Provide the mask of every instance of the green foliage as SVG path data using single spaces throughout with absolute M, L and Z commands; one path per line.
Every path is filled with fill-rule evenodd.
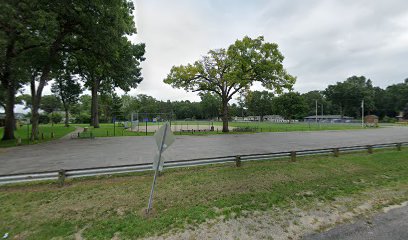
M 334 85 L 330 85 L 325 89 L 325 94 L 330 101 L 340 109 L 340 114 L 355 117 L 361 116 L 361 103 L 364 98 L 365 110 L 368 114 L 369 113 L 375 110 L 374 99 L 374 95 L 375 91 L 373 87 L 370 79 L 367 79 L 363 76 L 358 77 L 353 75 L 343 82 L 338 82 Z
M 407 103 L 408 103 L 408 84 L 406 83 L 401 83 L 399 84 L 395 84 L 387 87 L 382 97 L 382 100 L 377 101 L 382 104 L 384 109 L 386 110 L 386 114 L 391 117 L 394 117 L 398 115 L 400 111 L 402 111 Z
M 39 117 L 39 123 L 42 124 L 48 124 L 50 121 L 50 117 L 46 114 L 40 114 Z
M 103 120 L 103 122 L 112 122 L 114 117 L 118 120 L 124 120 L 128 119 L 128 116 L 124 116 L 122 110 L 122 99 L 115 93 L 106 93 L 100 96 L 99 112 L 101 113 L 101 120 Z
M 63 106 L 66 111 L 69 111 L 70 107 L 79 101 L 79 96 L 82 92 L 82 89 L 80 84 L 77 79 L 73 77 L 69 71 L 63 71 L 62 73 L 55 78 L 55 82 L 52 85 L 51 89 L 52 93 L 56 94 L 61 100 Z
M 266 91 L 249 91 L 246 97 L 246 105 L 251 115 L 259 116 L 261 117 L 261 121 L 263 121 L 263 116 L 270 114 L 273 114 L 274 111 L 273 106 L 274 94 L 270 92 Z
M 202 93 L 200 94 L 201 100 L 200 104 L 203 112 L 204 118 L 208 119 L 212 119 L 217 117 L 221 114 L 220 113 L 221 100 L 219 96 L 211 93 Z
M 307 106 L 307 115 L 315 115 L 316 113 L 316 99 L 318 103 L 317 109 L 318 107 L 318 114 L 321 115 L 322 113 L 322 107 L 323 109 L 323 114 L 338 114 L 337 108 L 333 106 L 331 102 L 327 100 L 325 95 L 323 91 L 319 91 L 315 90 L 316 91 L 312 91 L 302 94 Z
M 80 123 L 86 124 L 90 124 L 91 122 L 91 116 L 88 114 L 79 114 L 81 115 L 77 115 L 75 118 L 75 123 L 79 123 L 82 124 Z
M 50 120 L 48 120 L 53 122 L 51 123 L 59 123 L 63 120 L 63 116 L 59 113 L 50 113 L 48 116 Z
M 295 82 L 296 78 L 287 73 L 282 64 L 284 57 L 279 51 L 277 44 L 265 42 L 263 37 L 252 39 L 245 36 L 242 40 L 238 40 L 226 49 L 210 50 L 207 55 L 192 64 L 188 64 L 184 66 L 173 66 L 164 82 L 176 88 L 182 88 L 186 90 L 217 94 L 222 99 L 223 131 L 228 132 L 228 103 L 236 93 L 250 88 L 254 82 L 259 82 L 268 89 L 272 89 L 279 93 L 284 89 L 291 89 Z
M 306 103 L 303 97 L 299 93 L 295 92 L 288 92 L 290 93 L 285 93 L 275 98 L 274 102 L 275 108 L 278 114 L 282 116 L 286 119 L 292 120 L 293 119 L 299 119 L 305 116 L 307 112 L 308 108 Z
M 53 95 L 45 95 L 44 97 L 43 95 L 41 102 L 40 107 L 44 112 L 49 113 L 57 111 L 61 109 L 62 108 L 62 104 L 60 99 L 57 96 Z
M 404 108 L 403 111 L 403 117 L 404 119 L 408 119 L 408 103 L 407 103 Z

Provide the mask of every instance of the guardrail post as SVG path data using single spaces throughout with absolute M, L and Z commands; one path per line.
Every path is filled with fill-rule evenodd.
M 372 154 L 373 152 L 373 150 L 371 145 L 368 145 L 367 148 L 369 154 Z
M 62 169 L 58 171 L 58 183 L 61 188 L 64 184 L 66 176 L 66 171 Z
M 292 151 L 290 155 L 291 159 L 291 162 L 296 162 L 296 151 Z
M 235 159 L 236 167 L 240 167 L 241 165 L 241 156 L 236 156 Z
M 397 151 L 401 151 L 401 148 L 402 144 L 401 143 L 397 143 L 396 145 L 397 149 Z
M 338 148 L 334 148 L 333 151 L 333 153 L 335 157 L 339 157 L 339 149 Z

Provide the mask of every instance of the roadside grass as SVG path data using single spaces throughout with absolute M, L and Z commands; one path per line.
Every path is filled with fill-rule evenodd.
M 53 126 L 50 124 L 39 124 L 39 135 L 40 139 L 33 142 L 28 139 L 31 134 L 31 125 L 24 125 L 18 128 L 15 133 L 16 140 L 0 141 L 0 147 L 8 147 L 17 146 L 17 138 L 21 138 L 21 145 L 34 144 L 41 143 L 60 138 L 66 135 L 75 130 L 74 126 L 65 127 L 64 124 L 54 124 Z M 0 129 L 0 136 L 4 135 L 3 134 L 4 129 L 2 126 Z M 51 133 L 54 133 L 54 138 L 51 138 Z
M 195 226 L 208 220 L 222 216 L 226 219 L 245 215 L 252 212 L 269 210 L 277 207 L 284 208 L 292 204 L 303 206 L 318 201 L 329 202 L 339 197 L 353 197 L 368 189 L 380 189 L 402 184 L 408 187 L 408 148 L 401 151 L 386 150 L 377 150 L 372 154 L 360 153 L 346 154 L 336 158 L 331 156 L 318 156 L 298 157 L 298 162 L 288 164 L 288 159 L 269 161 L 245 162 L 238 168 L 231 164 L 226 164 L 165 170 L 163 175 L 159 177 L 155 193 L 153 214 L 148 218 L 144 215 L 152 179 L 152 172 L 139 173 L 68 180 L 66 186 L 59 188 L 56 183 L 49 182 L 22 184 L 0 186 L 0 234 L 9 233 L 11 238 L 30 239 L 72 239 L 74 235 L 79 232 L 87 239 L 110 239 L 116 235 L 125 240 L 165 233 L 173 229 L 182 229 L 188 226 Z

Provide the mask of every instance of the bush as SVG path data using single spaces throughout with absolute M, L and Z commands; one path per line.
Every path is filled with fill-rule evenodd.
M 397 120 L 396 119 L 391 117 L 385 116 L 382 121 L 382 122 L 387 123 L 395 123 Z
M 75 123 L 80 123 L 78 124 L 82 123 L 89 124 L 91 123 L 91 116 L 89 115 L 78 115 L 75 119 Z
M 49 115 L 44 114 L 40 114 L 39 117 L 39 124 L 48 124 L 50 120 L 51 119 L 47 116 Z
M 62 121 L 63 117 L 61 114 L 57 113 L 53 113 L 49 114 L 49 116 L 50 121 L 52 120 L 53 123 L 60 123 Z

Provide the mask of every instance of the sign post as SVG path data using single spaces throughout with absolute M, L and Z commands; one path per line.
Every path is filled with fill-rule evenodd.
M 154 190 L 158 172 L 162 169 L 162 163 L 164 160 L 162 156 L 162 153 L 173 143 L 175 139 L 173 133 L 172 135 L 171 129 L 168 122 L 166 122 L 156 133 L 154 136 L 155 138 L 158 149 L 158 157 L 155 157 L 155 159 L 153 165 L 154 171 L 155 171 L 149 199 L 147 210 L 147 215 L 152 208 L 152 203 Z

